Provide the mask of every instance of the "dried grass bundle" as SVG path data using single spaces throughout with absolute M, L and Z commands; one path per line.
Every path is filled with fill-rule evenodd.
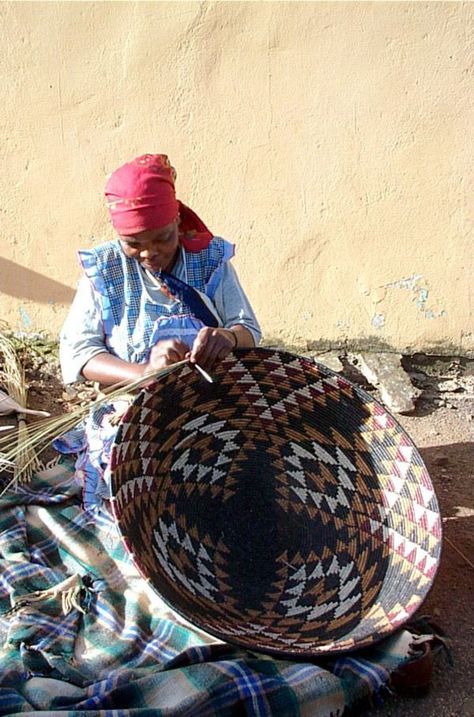
M 31 479 L 32 472 L 39 467 L 39 461 L 34 448 L 29 439 L 28 427 L 25 420 L 25 413 L 30 412 L 27 408 L 27 399 L 28 389 L 25 377 L 25 369 L 19 358 L 13 343 L 4 333 L 0 332 L 0 382 L 5 389 L 7 396 L 2 392 L 0 407 L 0 413 L 18 412 L 18 425 L 15 432 L 15 460 L 8 459 L 11 468 L 13 465 L 14 480 L 26 482 Z
M 14 471 L 13 478 L 9 481 L 0 494 L 0 498 L 14 485 L 19 481 L 25 482 L 24 474 L 29 475 L 37 468 L 37 455 L 49 445 L 53 439 L 71 429 L 87 416 L 90 410 L 117 399 L 144 386 L 151 381 L 166 375 L 187 363 L 186 359 L 159 370 L 149 372 L 140 378 L 132 381 L 123 381 L 110 386 L 96 399 L 78 407 L 69 413 L 53 417 L 38 420 L 35 424 L 28 426 L 27 434 L 23 433 L 20 447 L 20 427 L 0 436 L 0 470 Z M 20 468 L 19 459 L 23 462 Z

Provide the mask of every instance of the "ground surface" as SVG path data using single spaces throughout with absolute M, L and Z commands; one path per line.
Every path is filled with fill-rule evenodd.
M 412 416 L 396 416 L 418 447 L 429 470 L 438 498 L 443 518 L 444 540 L 441 564 L 431 592 L 419 613 L 429 615 L 451 638 L 454 667 L 441 655 L 436 659 L 431 689 L 423 698 L 391 697 L 382 706 L 363 709 L 355 714 L 376 717 L 474 717 L 474 533 L 474 361 L 416 356 L 403 358 L 404 365 L 414 384 L 422 390 Z M 54 415 L 70 409 L 94 395 L 93 389 L 78 385 L 66 393 L 60 381 L 56 353 L 47 343 L 36 342 L 24 355 L 30 389 L 29 407 L 50 410 Z M 344 374 L 377 397 L 376 393 L 351 364 L 345 360 Z
M 474 377 L 472 364 L 463 365 L 440 360 L 437 364 L 426 364 L 423 369 L 433 372 L 431 380 L 418 377 L 424 391 L 418 400 L 415 415 L 397 417 L 419 449 L 428 469 L 436 491 L 443 519 L 444 542 L 440 567 L 432 589 L 419 613 L 431 616 L 451 638 L 454 666 L 450 667 L 442 656 L 436 660 L 431 690 L 426 697 L 415 699 L 391 699 L 380 708 L 368 710 L 361 713 L 373 717 L 474 717 L 474 458 Z M 447 390 L 441 390 L 447 381 L 452 381 Z

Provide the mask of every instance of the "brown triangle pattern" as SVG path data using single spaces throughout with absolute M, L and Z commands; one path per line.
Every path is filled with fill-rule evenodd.
M 293 656 L 365 646 L 405 621 L 429 589 L 436 570 L 441 538 L 436 499 L 426 469 L 411 441 L 384 408 L 346 380 L 304 358 L 272 350 L 252 349 L 230 356 L 216 368 L 216 384 L 204 386 L 199 376 L 187 368 L 171 374 L 140 394 L 119 431 L 111 462 L 114 508 L 121 531 L 139 567 L 159 591 L 165 583 L 176 607 L 201 627 L 247 647 L 286 652 Z M 288 536 L 302 535 L 301 548 L 282 551 L 292 569 L 277 559 L 272 580 L 262 587 L 261 606 L 244 606 L 228 567 L 234 546 L 220 544 L 198 517 L 213 513 L 210 506 L 232 506 L 253 458 L 261 451 L 269 475 L 260 478 L 273 487 L 273 509 L 283 527 L 288 520 Z M 170 539 L 166 559 L 191 580 L 200 570 L 194 554 L 184 542 L 186 534 L 194 547 L 201 545 L 210 556 L 201 565 L 202 586 L 218 584 L 218 593 L 212 601 L 198 591 L 193 594 L 164 571 L 152 549 L 154 528 L 162 516 L 176 524 L 179 540 Z M 222 446 L 215 431 L 199 430 L 213 422 L 226 424 L 220 430 L 238 432 L 240 444 L 228 462 L 217 463 Z M 296 592 L 287 591 L 291 572 L 304 565 L 307 576 L 320 562 L 325 564 L 325 575 L 319 580 L 296 581 Z M 175 474 L 172 465 L 189 449 L 188 476 Z M 288 443 L 301 447 L 293 459 L 295 466 L 288 462 Z M 340 562 L 339 572 L 331 573 L 331 562 L 336 554 Z M 346 578 L 343 569 L 346 562 L 355 566 Z M 399 591 L 389 590 L 388 580 L 396 580 Z M 341 599 L 337 582 L 347 586 Z M 150 485 L 136 479 L 147 475 Z M 246 633 L 245 622 L 255 624 Z M 256 523 L 256 535 L 263 527 Z M 397 601 L 396 594 L 407 596 Z

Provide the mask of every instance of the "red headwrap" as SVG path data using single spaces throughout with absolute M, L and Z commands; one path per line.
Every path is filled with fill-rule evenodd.
M 187 251 L 199 251 L 208 246 L 212 238 L 212 234 L 197 215 L 190 209 L 176 199 L 174 182 L 175 173 L 166 155 L 160 154 L 145 154 L 118 168 L 109 178 L 106 184 L 105 193 L 113 226 L 120 235 L 130 235 L 146 230 L 161 228 L 180 218 L 180 240 Z

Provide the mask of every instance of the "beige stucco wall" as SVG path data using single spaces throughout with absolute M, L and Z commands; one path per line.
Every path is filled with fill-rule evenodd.
M 138 153 L 167 152 L 178 171 L 179 196 L 199 212 L 213 230 L 237 244 L 235 263 L 260 318 L 267 342 L 303 349 L 346 344 L 466 354 L 474 350 L 472 315 L 469 298 L 472 270 L 473 67 L 474 5 L 470 3 L 130 2 L 0 3 L 2 38 L 0 65 L 3 101 L 0 108 L 1 143 L 0 256 L 1 314 L 16 330 L 56 332 L 62 323 L 79 276 L 74 250 L 111 237 L 101 193 L 106 174 Z

